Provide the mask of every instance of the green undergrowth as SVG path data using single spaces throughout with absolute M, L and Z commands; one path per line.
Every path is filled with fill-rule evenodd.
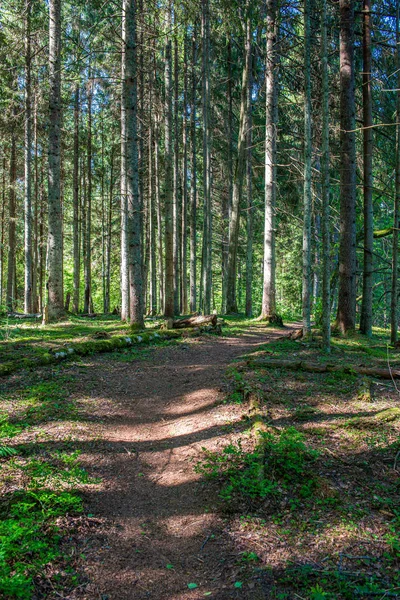
M 38 377 L 16 389 L 3 386 L 1 399 L 2 409 L 0 416 L 0 482 L 1 488 L 0 511 L 0 598 L 27 600 L 46 597 L 50 587 L 54 595 L 79 587 L 80 579 L 76 556 L 68 556 L 62 548 L 73 526 L 73 519 L 84 512 L 82 493 L 86 486 L 97 483 L 81 465 L 80 451 L 74 448 L 73 438 L 65 427 L 79 418 L 76 402 L 69 397 L 67 377 L 58 376 L 56 380 L 40 381 Z M 54 421 L 58 421 L 55 439 L 42 428 Z
M 272 341 L 234 363 L 228 368 L 226 400 L 250 427 L 254 421 L 254 400 L 258 418 L 267 432 L 251 429 L 245 435 L 230 428 L 230 441 L 216 452 L 206 451 L 196 470 L 216 483 L 219 492 L 222 510 L 231 518 L 230 535 L 237 535 L 242 552 L 256 553 L 259 558 L 255 567 L 247 564 L 248 581 L 265 579 L 270 599 L 289 600 L 296 597 L 308 600 L 400 597 L 400 489 L 399 485 L 400 453 L 400 422 L 399 393 L 391 381 L 362 377 L 353 372 L 314 372 L 273 367 L 263 364 L 270 359 L 291 360 L 387 368 L 387 355 L 392 368 L 398 367 L 397 351 L 387 347 L 387 333 L 380 331 L 370 340 L 356 334 L 348 338 L 332 338 L 332 354 L 323 356 L 318 336 L 308 343 L 286 339 Z

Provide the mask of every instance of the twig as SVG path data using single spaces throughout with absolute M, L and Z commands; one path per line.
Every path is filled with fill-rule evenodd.
M 398 394 L 400 394 L 400 391 L 397 386 L 395 380 L 393 376 L 392 371 L 390 364 L 389 353 L 389 346 L 387 343 L 387 362 L 390 375 L 394 386 Z

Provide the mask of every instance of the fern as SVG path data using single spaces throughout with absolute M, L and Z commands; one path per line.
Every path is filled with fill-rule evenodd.
M 12 456 L 17 454 L 17 452 L 15 449 L 15 448 L 7 446 L 0 446 L 0 458 L 4 458 Z

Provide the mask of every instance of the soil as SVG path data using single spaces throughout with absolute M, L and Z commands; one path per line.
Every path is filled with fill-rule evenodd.
M 235 598 L 253 600 L 269 597 L 264 582 L 256 576 L 243 580 L 245 574 L 238 560 L 238 549 L 229 534 L 229 525 L 219 509 L 218 491 L 195 472 L 194 467 L 204 454 L 202 448 L 214 449 L 227 443 L 230 435 L 244 428 L 243 408 L 222 403 L 224 396 L 224 373 L 231 362 L 263 343 L 282 335 L 282 331 L 258 327 L 236 338 L 210 336 L 152 350 L 149 358 L 125 363 L 105 355 L 90 359 L 90 367 L 84 370 L 76 393 L 89 395 L 95 412 L 91 418 L 100 420 L 95 440 L 81 457 L 90 473 L 101 478 L 101 483 L 85 496 L 88 514 L 99 520 L 100 533 L 85 542 L 85 573 L 90 583 L 81 590 L 78 598 L 110 600 L 140 600 L 150 598 L 160 600 L 196 599 L 208 597 L 221 600 Z

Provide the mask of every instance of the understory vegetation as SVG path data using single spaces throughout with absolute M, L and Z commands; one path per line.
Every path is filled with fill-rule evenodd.
M 400 533 L 399 473 L 400 458 L 400 424 L 399 391 L 392 382 L 360 378 L 357 374 L 296 372 L 264 366 L 251 354 L 230 367 L 227 373 L 228 387 L 226 402 L 242 406 L 245 429 L 227 425 L 230 441 L 216 451 L 203 449 L 204 455 L 195 470 L 218 484 L 221 509 L 231 522 L 230 531 L 243 553 L 254 558 L 248 564 L 247 576 L 261 578 L 269 591 L 268 598 L 281 599 L 301 598 L 307 600 L 399 597 Z M 396 363 L 396 351 L 387 349 L 383 331 L 376 331 L 373 343 L 360 336 L 333 339 L 332 352 L 329 358 L 320 354 L 318 338 L 308 343 L 283 339 L 272 342 L 256 353 L 257 358 L 284 358 L 295 356 L 302 360 L 328 361 L 333 364 L 378 366 L 383 363 Z

